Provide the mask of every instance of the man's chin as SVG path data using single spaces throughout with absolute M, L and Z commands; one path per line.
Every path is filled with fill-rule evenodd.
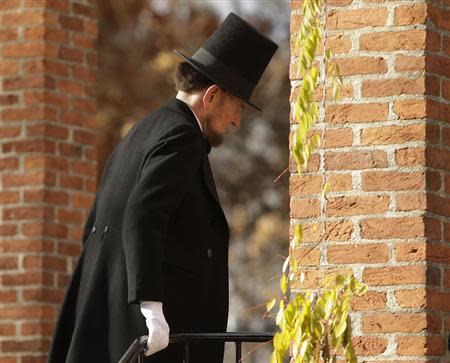
M 212 147 L 216 147 L 220 146 L 223 142 L 223 135 L 218 134 L 214 134 L 212 135 L 205 135 L 205 137 L 208 142 L 211 146 Z

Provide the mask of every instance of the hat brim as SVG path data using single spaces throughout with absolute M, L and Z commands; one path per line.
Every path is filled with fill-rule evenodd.
M 254 104 L 249 100 L 230 89 L 224 85 L 222 83 L 216 76 L 208 71 L 207 67 L 206 67 L 201 63 L 193 59 L 186 56 L 177 50 L 173 50 L 175 51 L 173 52 L 182 58 L 197 70 L 207 77 L 211 80 L 217 83 L 218 85 L 223 87 L 236 96 L 243 100 L 243 101 L 259 111 L 263 112 L 263 109 L 262 109 Z

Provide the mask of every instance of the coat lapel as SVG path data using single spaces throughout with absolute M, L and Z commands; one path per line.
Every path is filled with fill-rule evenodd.
M 204 145 L 202 159 L 202 166 L 204 179 L 208 189 L 210 193 L 220 207 L 221 205 L 210 164 L 208 155 L 210 151 L 211 147 L 208 142 L 204 139 L 197 121 L 191 109 L 182 101 L 174 97 L 166 106 L 176 112 L 183 114 L 198 130 L 204 142 Z

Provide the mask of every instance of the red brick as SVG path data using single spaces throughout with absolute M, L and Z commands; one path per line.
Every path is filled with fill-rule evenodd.
M 402 211 L 408 211 L 417 210 L 422 211 L 426 210 L 427 204 L 426 197 L 425 193 L 421 192 L 413 192 L 415 193 L 398 194 L 396 203 L 397 205 L 397 210 Z
M 96 16 L 96 12 L 95 7 L 79 3 L 75 2 L 73 2 L 72 4 L 71 2 L 72 10 L 74 13 L 75 14 L 82 15 L 88 17 L 94 18 Z
M 62 111 L 60 117 L 61 121 L 64 123 L 74 125 L 83 126 L 85 123 L 86 119 L 84 115 L 82 113 L 73 111 L 71 112 Z
M 442 336 L 437 335 L 435 336 L 401 336 L 397 337 L 397 354 L 400 356 L 439 356 L 444 355 L 446 350 L 444 341 Z
M 33 240 L 19 239 L 21 240 L 9 239 L 3 239 L 0 244 L 2 253 L 9 253 L 7 252 L 15 253 L 20 252 L 18 253 L 27 252 L 53 252 L 54 248 L 53 242 L 46 240 L 37 239 Z
M 72 161 L 70 165 L 70 167 L 71 173 L 85 175 L 92 176 L 96 176 L 97 170 L 96 166 L 94 163 L 81 161 Z
M 368 333 L 395 333 L 402 332 L 409 333 L 426 331 L 428 327 L 427 315 L 422 313 L 380 313 L 376 314 L 368 315 L 362 317 L 362 331 Z
M 427 245 L 427 258 L 430 262 L 434 262 L 439 263 L 450 265 L 450 247 L 434 242 L 429 241 Z
M 397 266 L 395 267 L 365 268 L 363 275 L 363 281 L 371 286 L 389 286 L 394 285 L 417 284 L 426 284 L 426 268 L 423 266 Z
M 2 61 L 0 64 L 0 70 L 3 77 L 7 76 L 8 75 L 16 75 L 20 68 L 21 68 L 21 64 L 16 60 L 12 60 L 2 59 Z M 6 81 L 2 82 L 5 86 Z
M 20 193 L 17 191 L 0 191 L 0 200 L 2 205 L 8 204 L 12 204 L 17 203 L 20 199 Z
M 356 245 L 348 245 L 328 246 L 327 253 L 327 259 L 330 264 L 343 264 L 366 263 L 376 263 L 387 262 L 389 258 L 389 252 L 387 244 L 358 244 Z
M 382 292 L 368 291 L 363 296 L 359 297 L 356 296 L 352 298 L 351 303 L 352 310 L 359 311 L 382 310 L 386 308 L 387 296 L 386 292 Z
M 290 179 L 290 196 L 297 196 L 305 194 L 314 194 L 321 193 L 322 191 L 323 178 L 319 175 L 303 175 L 299 176 L 292 176 Z
M 44 272 L 40 271 L 41 272 L 12 273 L 10 274 L 2 274 L 1 279 L 3 285 L 8 286 L 13 286 L 15 287 L 25 285 L 44 285 L 48 286 L 53 285 L 53 274 L 47 273 L 49 272 Z
M 334 123 L 359 122 L 386 121 L 388 117 L 388 103 L 365 103 L 363 104 L 345 104 L 331 105 L 327 106 L 326 115 L 327 122 Z
M 78 63 L 82 62 L 83 58 L 83 52 L 79 49 L 62 46 L 61 48 L 60 46 L 59 54 L 58 54 L 61 59 L 74 62 L 78 62 Z
M 300 247 L 290 251 L 290 256 L 296 260 L 303 266 L 307 265 L 311 265 L 315 266 L 319 264 L 320 262 L 320 249 L 317 247 Z
M 330 129 L 326 131 L 326 137 L 324 141 L 324 146 L 327 148 L 336 148 L 341 147 L 352 146 L 353 140 L 353 133 L 351 128 L 342 128 L 340 129 Z
M 22 108 L 5 108 L 2 112 L 1 116 L 4 122 L 7 121 L 13 121 L 36 120 L 56 120 L 57 116 L 57 112 L 54 108 L 39 106 L 29 106 Z
M 9 187 L 13 187 L 15 186 L 44 184 L 45 185 L 54 186 L 56 182 L 55 175 L 48 172 L 36 171 L 32 171 L 34 172 L 29 172 L 21 174 L 9 175 L 3 175 L 3 188 Z
M 351 174 L 331 174 L 327 176 L 327 181 L 328 181 L 330 185 L 331 191 L 335 192 L 338 191 L 345 191 L 352 190 L 352 178 Z
M 361 8 L 363 9 L 330 11 L 327 18 L 327 29 L 337 29 L 341 30 L 346 29 L 353 29 L 369 27 L 385 26 L 387 21 L 387 8 L 367 9 Z
M 408 141 L 421 141 L 425 140 L 426 126 L 423 124 L 413 124 L 415 125 L 399 126 L 392 126 L 370 127 L 365 128 L 361 130 L 361 145 L 367 145 L 392 144 L 402 144 Z
M 78 243 L 67 243 L 62 242 L 58 243 L 58 254 L 65 256 L 79 257 L 81 250 L 81 243 L 77 242 Z
M 427 190 L 432 191 L 436 191 L 440 190 L 441 186 L 441 178 L 439 173 L 428 170 L 426 172 L 426 184 Z
M 380 218 L 364 219 L 360 222 L 361 230 L 361 237 L 364 239 L 378 239 L 401 238 L 408 238 L 423 237 L 425 234 L 425 222 L 419 217 L 398 217 L 394 218 Z
M 52 141 L 46 140 L 25 140 L 21 141 L 18 141 L 6 143 L 3 144 L 3 151 L 6 152 L 14 151 L 18 153 L 38 153 L 36 152 L 45 153 L 54 153 L 56 148 L 56 144 Z
M 1 171 L 6 170 L 17 170 L 19 166 L 19 159 L 16 157 L 2 157 L 4 158 L 0 158 L 0 169 Z
M 35 237 L 40 236 L 45 236 L 59 238 L 67 238 L 68 234 L 68 230 L 67 226 L 59 224 L 53 223 L 45 222 L 43 223 L 28 223 L 23 225 L 23 232 L 25 236 Z
M 361 87 L 362 97 L 384 97 L 397 95 L 410 94 L 420 94 L 424 93 L 425 89 L 425 78 L 409 79 L 411 78 L 388 78 L 390 79 L 374 80 L 366 80 L 361 82 Z
M 62 222 L 67 223 L 81 224 L 83 222 L 82 217 L 82 215 L 80 211 L 69 209 L 59 209 L 57 213 L 57 219 Z
M 50 340 L 44 340 L 41 338 L 34 340 L 24 340 L 23 338 L 19 340 L 2 340 L 1 345 L 2 352 L 21 352 L 19 353 L 28 352 L 32 353 L 41 352 L 48 352 L 50 345 Z M 21 362 L 26 363 L 22 359 Z M 34 362 L 26 362 L 29 363 L 36 363 Z
M 427 31 L 425 30 L 407 30 L 395 32 L 377 32 L 360 35 L 360 50 L 367 51 L 396 51 L 419 50 L 425 49 Z
M 0 104 L 3 105 L 13 105 L 18 104 L 19 100 L 19 97 L 16 95 L 12 94 L 8 94 L 6 95 L 1 95 L 0 98 Z
M 50 207 L 14 207 L 10 208 L 3 208 L 2 215 L 3 219 L 8 221 L 9 220 L 19 220 L 40 219 L 53 218 L 54 213 L 54 209 Z
M 61 154 L 62 155 L 68 157 L 79 158 L 82 154 L 82 149 L 80 145 L 71 144 L 67 143 L 60 143 L 58 149 L 58 150 Z
M 96 135 L 94 131 L 89 131 L 75 130 L 73 135 L 74 139 L 75 142 L 84 145 L 96 145 Z
M 73 74 L 76 79 L 82 80 L 90 83 L 91 82 L 95 82 L 96 80 L 96 74 L 95 70 L 87 67 L 79 66 L 74 66 L 73 69 Z M 82 104 L 82 100 L 79 100 L 82 107 L 84 107 L 83 111 L 90 112 L 95 111 L 95 104 L 93 104 L 93 102 L 86 100 Z
M 53 190 L 41 189 L 37 189 L 33 190 L 24 190 L 24 201 L 29 202 L 47 202 L 53 204 L 60 204 L 67 205 L 69 200 L 69 196 L 67 192 Z
M 50 256 L 35 256 L 29 255 L 24 257 L 23 263 L 23 267 L 28 270 L 39 269 L 37 270 L 54 271 L 59 271 L 63 272 L 66 271 L 66 259 L 58 257 Z
M 363 336 L 360 336 L 352 338 L 355 350 L 356 356 L 376 356 L 382 354 L 386 351 L 388 345 L 388 341 L 386 338 L 374 337 Z
M 327 223 L 327 232 L 326 239 L 332 241 L 349 241 L 354 230 L 353 223 L 347 220 L 342 220 L 340 221 Z
M 29 125 L 27 128 L 27 136 L 45 136 L 52 137 L 65 140 L 69 137 L 69 132 L 68 128 L 54 125 L 50 124 L 41 124 L 37 125 Z
M 300 199 L 291 199 L 291 204 L 290 208 L 291 212 L 290 214 L 292 218 L 306 218 L 311 217 L 318 216 L 320 212 L 319 205 L 319 200 L 316 198 L 304 198 Z
M 439 28 L 443 30 L 450 31 L 450 10 L 445 9 L 441 7 L 434 6 L 433 4 L 430 4 L 429 9 L 429 17 L 432 23 L 433 23 Z
M 442 95 L 446 100 L 450 100 L 450 81 L 444 80 L 443 79 L 442 87 L 443 91 L 443 95 Z
M 404 148 L 395 150 L 395 158 L 397 165 L 402 166 L 425 166 L 425 147 L 419 147 L 415 148 L 413 147 L 408 147 Z
M 3 46 L 3 56 L 5 57 L 18 58 L 29 57 L 44 56 L 54 58 L 58 53 L 58 49 L 56 45 L 49 43 L 37 43 L 35 42 L 31 43 L 16 43 Z
M 84 48 L 93 49 L 95 46 L 95 39 L 89 36 L 87 36 L 83 34 L 78 34 L 74 33 L 72 36 L 73 42 L 74 45 L 79 48 Z
M 395 298 L 398 305 L 403 308 L 425 308 L 427 305 L 427 292 L 425 288 L 416 288 L 412 289 L 404 289 L 395 291 Z
M 29 74 L 38 73 L 42 73 L 44 72 L 49 75 L 53 75 L 57 76 L 68 77 L 69 75 L 69 65 L 56 62 L 46 59 L 34 59 L 24 63 L 24 73 Z M 60 89 L 60 86 L 56 86 L 57 89 Z
M 1 18 L 2 23 L 2 27 L 17 27 L 21 25 L 29 26 L 34 25 L 45 24 L 45 13 L 42 11 L 22 11 L 20 12 L 12 12 L 4 13 Z
M 2 337 L 9 336 L 15 336 L 16 334 L 16 328 L 15 324 L 0 323 L 0 334 Z M 1 362 L 3 363 L 3 356 Z M 15 359 L 14 362 L 15 363 L 16 363 Z
M 84 91 L 83 84 L 75 81 L 73 80 L 59 80 L 56 85 L 56 88 L 61 91 L 68 93 L 75 96 L 83 96 L 85 95 Z
M 450 77 L 450 59 L 449 57 L 434 55 L 428 55 L 426 59 L 426 70 L 430 72 L 446 76 L 446 77 Z
M 395 8 L 394 19 L 394 24 L 398 26 L 407 25 L 425 24 L 427 20 L 427 4 L 423 3 L 413 4 L 404 6 L 400 6 Z
M 450 152 L 445 150 L 429 147 L 426 150 L 426 154 L 427 166 L 431 167 L 432 168 L 446 170 L 450 170 Z
M 434 310 L 435 311 L 443 312 L 447 313 L 450 312 L 450 293 L 437 291 L 433 289 L 429 289 L 427 295 L 428 299 L 428 306 L 429 308 Z
M 84 30 L 84 27 L 83 20 L 77 17 L 60 15 L 62 16 L 59 16 L 59 23 L 63 29 L 78 31 L 80 31 L 80 32 Z
M 0 129 L 0 136 L 2 139 L 3 140 L 7 138 L 13 138 L 19 136 L 21 133 L 21 127 L 19 126 L 8 126 L 2 125 L 2 127 Z
M 0 236 L 4 237 L 9 236 L 13 236 L 17 234 L 18 230 L 18 226 L 15 224 L 9 225 L 4 223 L 0 225 Z
M 5 290 L 4 286 L 0 292 L 0 301 L 4 304 L 17 302 L 17 291 L 13 290 Z
M 75 176 L 71 176 L 61 175 L 59 179 L 59 186 L 74 189 L 80 190 L 83 189 L 83 180 L 81 177 Z
M 21 324 L 21 334 L 25 336 L 38 336 L 40 337 L 45 336 L 52 336 L 54 332 L 55 327 L 54 323 L 45 322 L 33 323 L 25 322 Z
M 394 111 L 400 119 L 406 119 L 425 118 L 427 115 L 427 102 L 423 98 L 418 100 L 402 100 L 394 101 Z
M 387 154 L 383 151 L 354 151 L 350 152 L 329 152 L 325 154 L 325 170 L 356 170 L 372 168 L 382 168 L 387 167 Z
M 384 74 L 388 71 L 386 60 L 382 57 L 354 57 L 350 58 L 338 58 L 335 60 L 337 65 L 338 65 L 341 76 L 365 75 L 366 74 Z
M 361 215 L 378 214 L 386 212 L 389 206 L 389 196 L 353 196 L 333 197 L 329 198 L 326 208 L 327 215 L 332 216 L 344 216 Z
M 424 172 L 403 172 L 367 171 L 362 173 L 362 187 L 364 191 L 388 191 L 411 190 L 423 190 L 425 185 L 425 177 Z
M 68 171 L 68 164 L 67 160 L 61 157 L 37 156 L 29 156 L 25 158 L 24 165 L 25 169 L 42 169 L 49 170 L 64 171 Z
M 18 268 L 18 258 L 17 256 L 13 256 L 9 257 L 8 256 L 0 255 L 0 268 L 2 271 L 7 270 L 13 270 Z
M 64 95 L 59 94 L 47 91 L 39 91 L 29 91 L 24 93 L 24 98 L 25 104 L 49 104 L 57 106 L 66 107 L 68 106 L 68 97 Z
M 439 121 L 444 121 L 448 123 L 450 123 L 450 105 L 438 102 L 436 102 L 432 100 L 428 100 L 427 103 L 427 107 L 429 115 L 429 118 L 432 119 Z M 450 63 L 448 65 L 450 68 Z
M 395 251 L 396 261 L 404 262 L 408 262 L 425 261 L 426 259 L 426 244 L 422 242 L 410 242 L 406 243 L 395 243 Z

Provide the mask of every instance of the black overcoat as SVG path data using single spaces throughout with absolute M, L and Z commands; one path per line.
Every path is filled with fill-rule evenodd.
M 83 234 L 83 249 L 75 270 L 63 304 L 49 356 L 49 363 L 116 363 L 136 337 L 147 334 L 145 320 L 140 311 L 139 301 L 162 301 L 164 313 L 172 333 L 183 332 L 226 332 L 228 309 L 228 252 L 229 230 L 218 197 L 208 158 L 209 147 L 190 108 L 180 100 L 175 99 L 141 120 L 118 146 L 108 160 Z M 221 363 L 223 359 L 223 344 L 191 347 L 191 363 Z M 166 349 L 146 359 L 150 363 L 177 363 L 182 361 L 182 346 L 170 345 Z

